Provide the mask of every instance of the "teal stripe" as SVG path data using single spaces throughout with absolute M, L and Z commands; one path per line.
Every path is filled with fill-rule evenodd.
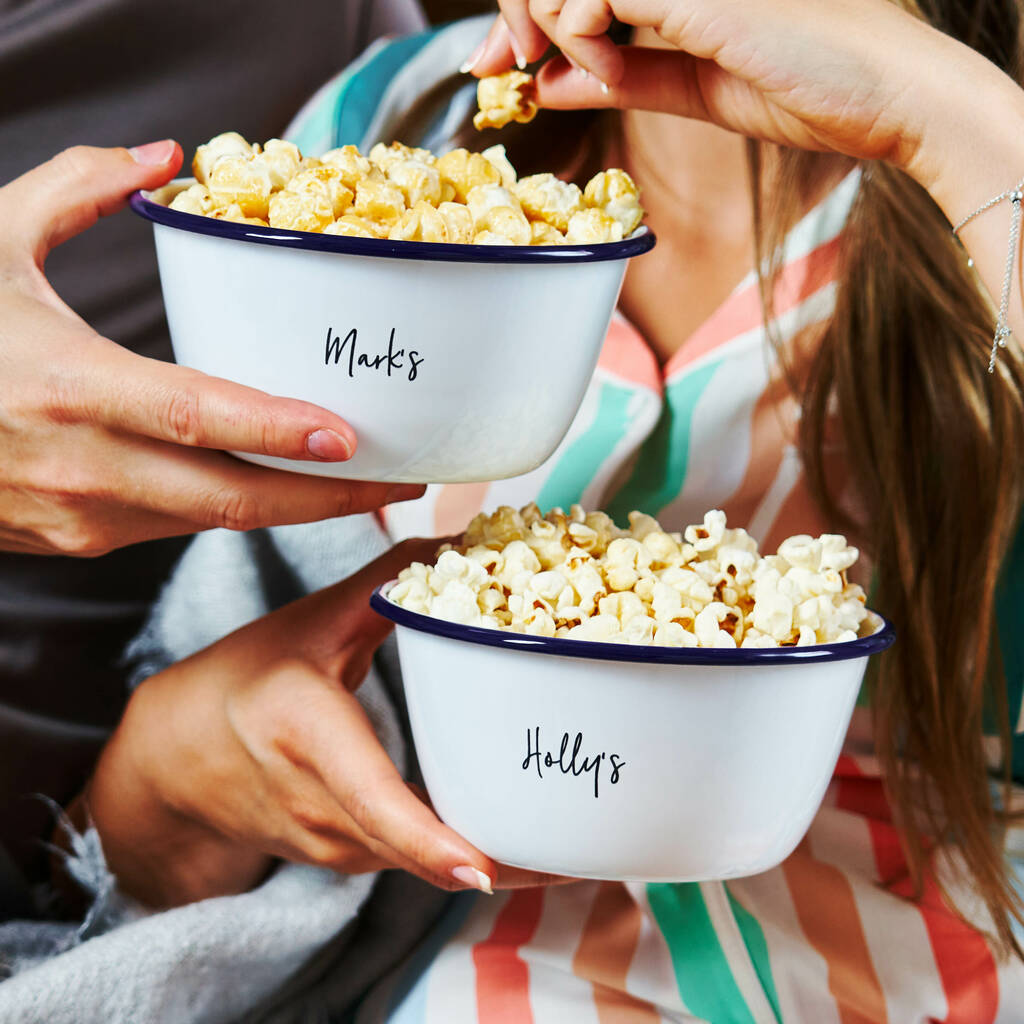
M 304 155 L 318 155 L 330 149 L 336 110 L 339 99 L 353 78 L 354 72 L 350 69 L 338 77 L 299 122 L 294 122 L 289 128 L 285 137 L 297 146 Z
M 410 958 L 391 996 L 387 1019 L 390 1024 L 424 1024 L 427 1018 L 427 998 L 429 969 L 436 957 L 461 928 L 476 902 L 477 894 L 470 892 L 463 892 L 454 897 L 449 908 Z
M 630 421 L 629 406 L 636 392 L 603 382 L 601 389 L 596 416 L 592 425 L 579 437 L 569 445 L 548 476 L 535 502 L 545 512 L 556 505 L 566 509 L 578 502 L 607 459 L 609 454 L 625 435 Z
M 698 884 L 694 883 L 675 884 L 655 883 L 646 886 L 648 902 L 669 948 L 679 993 L 687 1009 L 696 1016 L 714 1024 L 756 1024 L 735 981 L 714 929 Z
M 777 1021 L 782 1022 L 781 1010 L 771 968 L 767 944 L 762 928 L 756 918 L 735 898 L 726 885 L 726 889 L 730 906 L 751 960 Z
M 684 376 L 667 386 L 661 416 L 650 438 L 643 446 L 631 477 L 609 504 L 607 510 L 616 522 L 625 523 L 628 513 L 634 509 L 656 515 L 680 493 L 687 475 L 693 415 L 700 396 L 722 363 L 720 359 Z
M 377 111 L 380 101 L 396 75 L 406 63 L 428 44 L 439 32 L 433 29 L 391 42 L 370 59 L 350 81 L 338 98 L 334 112 L 335 122 L 333 146 L 362 143 L 365 133 Z

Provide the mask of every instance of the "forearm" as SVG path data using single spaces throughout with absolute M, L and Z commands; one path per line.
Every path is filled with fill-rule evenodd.
M 920 89 L 910 98 L 927 110 L 921 128 L 919 144 L 904 169 L 927 190 L 954 226 L 987 202 L 1024 180 L 1024 90 L 987 60 L 963 45 L 950 40 L 935 50 L 921 70 Z M 965 224 L 958 234 L 996 308 L 998 308 L 1005 278 L 1012 211 L 1011 202 L 1003 200 Z M 1022 255 L 1018 241 L 1007 321 L 1018 343 L 1024 338 L 1024 308 L 1019 287 Z

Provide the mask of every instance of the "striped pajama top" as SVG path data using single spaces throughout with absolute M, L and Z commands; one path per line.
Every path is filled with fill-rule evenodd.
M 487 896 L 460 894 L 412 959 L 364 1000 L 357 1024 L 655 1024 L 662 1021 L 709 1021 L 715 1024 L 1024 1023 L 1024 964 L 999 963 L 982 935 L 944 905 L 934 884 L 912 901 L 903 855 L 872 750 L 866 710 L 858 709 L 824 804 L 797 850 L 781 866 L 756 876 L 721 883 L 657 884 L 590 882 Z M 503 504 L 603 508 L 621 520 L 634 507 L 659 517 L 667 529 L 680 530 L 716 506 L 771 550 L 786 536 L 826 530 L 807 487 L 794 441 L 798 413 L 767 342 L 756 278 L 752 272 L 663 367 L 635 328 L 621 316 L 613 318 L 594 377 L 568 434 L 548 462 L 526 476 L 490 483 L 431 486 L 423 499 L 388 509 L 387 526 L 393 537 L 458 533 L 475 513 Z M 377 46 L 321 90 L 300 113 L 288 135 L 306 152 L 391 139 L 388 127 L 414 99 L 461 63 L 486 31 L 486 21 L 477 19 Z M 854 171 L 789 232 L 775 303 L 775 328 L 782 341 L 832 314 L 840 235 L 860 178 Z M 1023 735 L 1024 633 L 1019 627 L 1024 598 L 1024 540 L 1019 540 L 1005 573 L 998 604 L 1011 713 Z M 472 104 L 472 89 L 459 92 L 420 143 L 438 149 Z M 985 919 L 955 878 L 955 852 L 938 851 L 935 868 L 978 925 Z M 1009 852 L 1024 878 L 1024 835 L 1011 834 Z M 1024 779 L 1024 739 L 1014 749 L 1015 775 Z

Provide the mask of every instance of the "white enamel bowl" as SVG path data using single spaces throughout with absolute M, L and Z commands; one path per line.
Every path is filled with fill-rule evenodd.
M 411 612 L 387 601 L 388 583 L 371 597 L 372 608 L 394 622 L 416 751 L 430 796 L 441 819 L 497 862 L 584 878 L 675 882 L 730 878 L 758 873 L 780 863 L 800 842 L 820 804 L 839 754 L 869 656 L 888 647 L 895 637 L 890 624 L 881 619 L 874 635 L 849 642 L 815 647 L 739 650 L 643 647 L 535 637 L 463 626 Z
M 158 203 L 145 192 L 132 196 L 132 210 L 153 222 L 161 283 L 175 357 L 178 363 L 278 395 L 310 401 L 340 414 L 357 430 L 358 450 L 348 463 L 318 463 L 236 454 L 250 461 L 300 472 L 356 479 L 404 482 L 490 481 L 526 473 L 548 458 L 568 430 L 596 364 L 629 259 L 652 248 L 655 236 L 643 228 L 625 241 L 584 246 L 530 247 L 451 245 L 340 237 L 235 224 L 172 210 L 163 205 L 186 181 L 161 189 Z

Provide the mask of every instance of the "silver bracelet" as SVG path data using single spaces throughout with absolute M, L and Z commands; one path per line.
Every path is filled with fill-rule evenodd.
M 1010 235 L 1000 304 L 988 369 L 989 374 L 994 373 L 998 348 L 1006 348 L 1007 339 L 1012 333 L 1008 323 L 1008 312 L 1012 282 L 1013 269 L 1020 232 L 1022 209 L 1022 200 L 1024 200 L 1024 179 L 1020 180 L 1014 187 L 992 198 L 964 218 L 952 228 L 953 234 L 959 237 L 960 230 L 974 218 L 1005 200 L 1009 199 L 1012 205 Z M 973 260 L 968 259 L 969 266 L 973 266 Z

